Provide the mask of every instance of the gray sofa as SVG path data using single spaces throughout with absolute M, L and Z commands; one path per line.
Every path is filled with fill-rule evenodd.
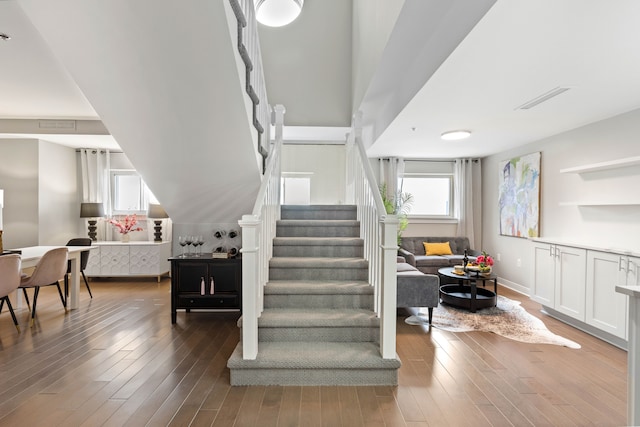
M 438 275 L 428 274 L 424 274 L 408 263 L 404 262 L 404 258 L 398 256 L 397 273 L 397 307 L 407 308 L 410 307 L 427 307 L 429 324 L 432 323 L 433 308 L 438 306 L 440 281 Z
M 461 265 L 464 254 L 466 248 L 470 260 L 475 260 L 476 255 L 480 255 L 479 251 L 471 250 L 468 237 L 402 237 L 398 254 L 405 258 L 406 262 L 426 274 L 436 274 L 439 268 L 457 265 Z M 449 241 L 453 255 L 426 255 L 423 242 L 432 243 L 440 243 Z

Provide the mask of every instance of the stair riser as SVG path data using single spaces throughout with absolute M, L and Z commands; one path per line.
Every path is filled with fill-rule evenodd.
M 297 209 L 292 209 L 285 207 L 281 207 L 281 219 L 304 220 L 357 220 L 357 212 L 355 208 L 349 209 L 338 209 L 334 210 L 324 209 L 315 209 L 311 208 L 303 210 Z
M 277 224 L 276 235 L 279 237 L 359 237 L 360 233 L 360 229 L 359 226 L 342 226 L 342 225 L 330 227 L 312 226 L 279 225 Z
M 364 251 L 362 246 L 293 246 L 289 245 L 285 246 L 281 246 L 275 245 L 273 248 L 273 256 L 278 257 L 363 257 Z
M 398 381 L 397 369 L 230 369 L 230 381 L 232 386 L 261 385 L 305 386 L 309 385 L 362 386 L 392 386 L 397 385 Z
M 379 327 L 351 327 L 329 328 L 322 327 L 290 328 L 278 327 L 280 328 L 259 328 L 259 341 L 262 342 L 372 342 L 379 343 Z M 239 336 L 242 336 L 242 328 Z
M 353 280 L 363 281 L 368 279 L 368 270 L 365 268 L 299 268 L 292 267 L 284 268 L 271 267 L 269 270 L 269 276 L 270 280 Z
M 344 308 L 351 309 L 373 309 L 373 295 L 346 295 L 342 294 L 336 295 L 320 295 L 298 294 L 290 294 L 286 295 L 264 295 L 264 308 L 321 308 L 340 309 Z

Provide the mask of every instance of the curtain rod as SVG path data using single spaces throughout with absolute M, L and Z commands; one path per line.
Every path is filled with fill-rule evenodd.
M 86 148 L 88 149 L 86 150 L 90 150 L 93 152 L 91 153 L 96 153 L 99 151 L 100 154 L 106 154 L 107 152 L 107 150 Z M 123 151 L 108 150 L 108 152 L 114 154 L 123 153 Z M 79 152 L 80 152 L 84 149 L 77 149 L 74 151 Z
M 435 162 L 451 163 L 455 163 L 456 159 L 420 159 L 414 158 L 408 159 L 404 158 L 403 161 L 406 162 L 414 161 Z M 378 159 L 381 160 L 388 160 L 392 158 L 388 157 L 382 157 Z M 479 159 L 475 158 L 470 160 L 474 162 L 478 162 L 481 160 Z M 468 161 L 469 159 L 464 159 Z

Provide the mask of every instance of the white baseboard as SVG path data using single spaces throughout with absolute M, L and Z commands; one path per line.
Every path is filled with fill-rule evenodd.
M 529 288 L 514 282 L 512 282 L 500 277 L 498 277 L 498 283 L 502 286 L 506 287 L 514 291 L 522 294 L 526 296 L 530 296 L 530 292 Z

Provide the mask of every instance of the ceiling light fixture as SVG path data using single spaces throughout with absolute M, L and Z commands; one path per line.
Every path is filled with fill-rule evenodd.
M 271 27 L 279 27 L 284 26 L 294 21 L 300 13 L 303 6 L 304 0 L 256 0 L 255 4 L 256 18 L 260 23 Z
M 471 133 L 471 131 L 465 130 L 457 130 L 453 131 L 448 131 L 441 134 L 441 138 L 444 140 L 461 140 L 470 137 Z
M 4 33 L 0 33 L 0 39 L 4 41 L 7 41 L 11 39 L 11 38 L 8 34 Z

